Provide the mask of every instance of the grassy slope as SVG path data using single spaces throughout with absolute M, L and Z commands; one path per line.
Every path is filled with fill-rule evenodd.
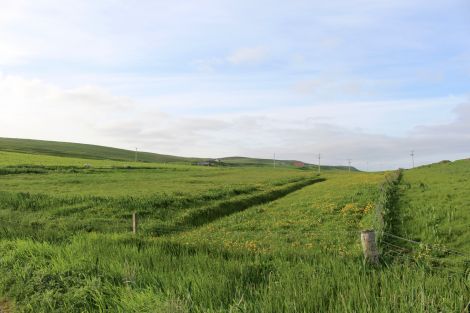
M 396 232 L 401 235 L 421 242 L 440 244 L 448 247 L 465 251 L 470 251 L 470 160 L 460 160 L 454 162 L 434 164 L 406 171 L 404 175 L 402 194 L 400 198 L 399 209 L 400 216 L 396 225 Z
M 157 194 L 183 194 L 196 195 L 205 191 L 231 186 L 241 187 L 263 185 L 291 179 L 298 177 L 313 177 L 312 172 L 305 171 L 289 168 L 281 168 L 274 171 L 270 168 L 217 168 L 192 166 L 176 164 L 140 163 L 98 160 L 89 160 L 70 158 L 33 155 L 14 153 L 0 152 L 0 177 L 1 191 L 39 193 L 52 193 L 57 196 L 62 195 L 98 196 L 109 197 L 133 195 L 138 196 L 147 196 Z M 22 169 L 21 165 L 14 166 L 15 161 L 19 164 L 33 164 L 33 169 L 41 169 L 40 164 L 46 165 L 44 172 L 34 175 L 20 172 L 14 175 L 2 175 L 2 169 Z M 94 166 L 90 169 L 82 168 L 84 163 L 89 163 Z M 53 166 L 55 161 L 58 167 Z M 131 164 L 131 168 L 126 167 Z
M 276 201 L 253 207 L 245 211 L 220 220 L 193 231 L 182 234 L 176 238 L 184 242 L 211 245 L 221 245 L 228 248 L 245 249 L 263 252 L 285 250 L 295 250 L 307 253 L 320 252 L 342 253 L 348 255 L 360 256 L 360 248 L 358 238 L 360 230 L 370 228 L 372 223 L 373 208 L 379 192 L 378 185 L 385 178 L 383 173 L 352 173 L 348 175 L 342 174 L 327 174 L 325 182 L 312 185 L 290 194 Z
M 255 168 L 218 169 L 174 166 L 162 169 L 108 170 L 90 172 L 5 175 L 0 182 L 10 190 L 4 194 L 6 201 L 0 204 L 2 215 L 11 219 L 11 223 L 1 222 L 0 294 L 16 300 L 19 312 L 315 312 L 459 312 L 468 300 L 465 287 L 468 281 L 464 276 L 431 269 L 422 262 L 392 262 L 383 267 L 371 268 L 363 266 L 356 233 L 346 233 L 369 225 L 372 211 L 368 209 L 378 196 L 378 184 L 383 174 L 359 173 L 329 173 L 327 181 L 307 187 L 270 203 L 252 207 L 204 226 L 199 229 L 172 236 L 155 237 L 144 234 L 132 236 L 121 231 L 128 224 L 130 211 L 137 208 L 165 216 L 166 211 L 184 212 L 205 203 L 213 203 L 233 198 L 233 191 L 244 186 L 247 196 L 261 188 L 273 189 L 288 183 L 293 178 L 312 173 L 289 169 Z M 92 224 L 96 233 L 72 232 L 71 228 Z M 104 197 L 109 192 L 106 198 L 81 199 L 85 192 Z M 27 191 L 44 196 L 28 198 L 19 191 Z M 34 237 L 49 229 L 54 230 L 46 237 Z M 51 198 L 65 198 L 64 202 L 50 202 Z M 80 195 L 77 203 L 66 200 Z M 94 215 L 110 214 L 100 220 Z M 150 186 L 141 193 L 137 193 L 146 185 Z M 455 194 L 456 199 L 463 196 L 461 192 Z M 66 240 L 54 240 L 64 235 Z M 108 231 L 122 232 L 112 235 Z M 20 197 L 7 198 L 12 194 Z
M 114 160 L 131 162 L 135 160 L 135 151 L 95 145 L 50 141 L 9 138 L 0 138 L 0 151 L 15 152 L 19 152 L 29 154 L 37 154 L 76 158 L 81 158 L 101 160 Z M 146 152 L 138 152 L 138 161 L 143 162 L 153 162 L 188 163 L 207 160 L 203 158 L 194 158 L 173 156 Z M 272 160 L 242 157 L 228 157 L 219 159 L 226 164 L 234 166 L 272 166 Z M 277 160 L 278 166 L 285 166 L 290 167 L 295 160 Z M 348 167 L 338 166 L 322 166 L 326 170 L 344 170 Z M 353 167 L 352 170 L 357 170 Z
M 257 158 L 243 157 L 236 156 L 234 157 L 226 157 L 219 159 L 228 164 L 232 164 L 248 166 L 268 166 L 273 167 L 273 159 L 261 159 Z M 328 170 L 348 170 L 348 166 L 335 166 L 323 165 L 321 169 Z M 292 166 L 293 162 L 298 162 L 295 160 L 276 160 L 276 166 Z M 307 166 L 311 166 L 316 168 L 316 165 L 306 163 Z M 351 168 L 352 171 L 358 171 L 356 168 L 352 167 Z
M 14 221 L 21 224 L 24 228 L 8 227 L 9 236 L 33 234 L 37 238 L 53 238 L 55 233 L 61 239 L 66 237 L 69 232 L 73 234 L 79 231 L 128 232 L 130 212 L 136 211 L 139 215 L 141 228 L 150 231 L 155 231 L 179 221 L 179 225 L 183 226 L 198 216 L 190 213 L 196 210 L 201 214 L 211 211 L 223 215 L 230 211 L 237 211 L 237 207 L 266 200 L 299 187 L 313 177 L 312 173 L 295 169 L 283 168 L 274 171 L 270 168 L 216 168 L 181 165 L 161 165 L 149 163 L 150 167 L 138 167 L 147 163 L 133 163 L 132 169 L 122 165 L 127 162 L 100 160 L 91 161 L 95 167 L 88 169 L 73 165 L 82 164 L 89 160 L 5 152 L 0 152 L 0 175 L 0 221 Z M 26 162 L 36 167 L 26 168 L 26 172 L 11 172 L 11 170 L 25 170 L 19 165 Z M 44 172 L 28 172 L 37 169 Z M 54 162 L 61 166 L 56 167 L 52 166 Z M 48 165 L 41 169 L 40 164 Z
M 87 159 L 75 157 L 65 157 L 37 154 L 33 154 L 18 152 L 12 152 L 0 151 L 0 168 L 48 168 L 73 168 L 82 169 L 88 166 L 101 169 L 106 168 L 128 167 L 137 168 L 182 168 L 189 166 L 182 164 L 149 163 L 145 162 L 123 161 L 106 159 Z
M 134 161 L 135 157 L 135 152 L 130 150 L 120 149 L 95 145 L 73 143 L 24 139 L 6 138 L 0 138 L 0 150 L 6 151 L 21 152 L 37 154 L 42 154 L 56 156 L 61 156 L 81 158 L 118 160 L 125 161 Z M 197 158 L 187 158 L 167 155 L 144 152 L 138 152 L 138 160 L 144 162 L 190 162 L 200 160 Z

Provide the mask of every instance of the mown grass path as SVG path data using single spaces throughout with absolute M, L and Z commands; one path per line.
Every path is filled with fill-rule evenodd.
M 359 229 L 370 228 L 373 222 L 373 204 L 379 194 L 378 184 L 384 180 L 384 174 L 355 173 L 350 175 L 338 174 L 325 175 L 326 180 L 321 183 L 308 185 L 275 200 L 253 206 L 241 212 L 219 219 L 214 222 L 176 236 L 175 241 L 196 245 L 200 244 L 210 246 L 222 246 L 229 249 L 265 252 L 291 250 L 307 254 L 332 252 L 336 254 L 360 256 Z
M 219 203 L 215 205 L 191 211 L 184 215 L 168 228 L 161 228 L 157 231 L 161 234 L 170 234 L 184 231 L 207 224 L 234 213 L 241 212 L 251 207 L 268 203 L 277 200 L 303 188 L 327 180 L 324 178 L 311 178 L 307 179 L 303 179 L 299 181 L 284 185 L 278 188 L 246 197 L 230 199 Z

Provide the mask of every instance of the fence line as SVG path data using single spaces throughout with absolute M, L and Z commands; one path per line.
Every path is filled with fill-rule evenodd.
M 447 274 L 452 276 L 461 278 L 464 277 L 465 273 L 463 272 L 455 271 L 454 269 L 450 268 L 447 266 L 439 266 L 441 267 L 434 266 L 426 262 L 426 266 L 434 270 L 447 273 Z M 405 255 L 398 251 L 393 250 L 389 250 L 387 253 L 395 254 L 394 255 L 394 257 L 403 260 L 416 262 L 417 260 L 407 255 Z
M 422 245 L 424 245 L 428 247 L 439 246 L 436 244 L 431 244 L 423 242 L 416 241 L 408 238 L 406 238 L 392 234 L 386 232 L 382 233 L 387 236 L 405 241 L 415 244 Z M 450 249 L 444 246 L 443 246 L 439 248 L 447 252 L 452 252 L 461 256 L 469 257 L 470 259 L 470 254 L 467 254 L 463 252 L 452 249 Z

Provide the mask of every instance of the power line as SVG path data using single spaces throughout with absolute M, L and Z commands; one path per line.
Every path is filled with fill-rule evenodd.
M 318 157 L 318 174 L 322 173 L 321 172 L 321 155 L 319 152 Z

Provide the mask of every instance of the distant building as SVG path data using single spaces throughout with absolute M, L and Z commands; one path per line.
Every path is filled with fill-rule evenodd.
M 209 159 L 211 160 L 200 161 L 192 164 L 202 166 L 217 166 L 221 163 L 219 159 Z
M 293 166 L 298 167 L 304 167 L 305 165 L 305 163 L 298 161 L 294 161 L 292 164 Z

